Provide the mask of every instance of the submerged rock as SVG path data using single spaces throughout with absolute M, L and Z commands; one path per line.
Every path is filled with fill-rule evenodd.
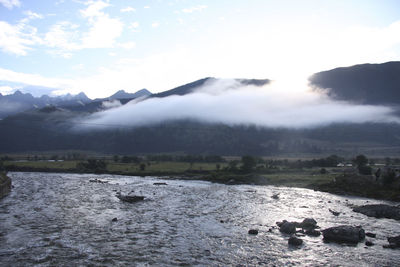
M 366 246 L 371 246 L 376 245 L 372 242 L 367 240 L 365 243 Z
M 294 246 L 298 246 L 302 245 L 303 241 L 303 240 L 294 236 L 291 236 L 288 241 L 288 244 Z
M 248 232 L 248 234 L 253 235 L 257 235 L 258 234 L 258 230 L 256 229 L 250 229 Z
M 385 245 L 382 247 L 387 248 L 400 248 L 400 235 L 398 236 L 392 237 L 388 237 L 387 239 L 389 243 L 389 245 Z
M 156 182 L 154 183 L 153 184 L 153 185 L 157 185 L 158 186 L 163 185 L 167 185 L 167 183 L 163 182 Z
M 391 219 L 400 220 L 400 209 L 399 207 L 382 204 L 373 204 L 371 205 L 366 205 L 354 207 L 353 210 L 354 212 L 361 213 L 365 215 L 370 217 L 381 218 L 387 218 Z
M 112 222 L 117 222 L 118 221 L 118 217 L 117 219 L 116 217 L 112 219 Z
M 366 232 L 365 235 L 369 237 L 374 238 L 376 237 L 376 234 L 374 233 Z
M 329 209 L 330 212 L 335 216 L 339 216 L 340 214 L 340 212 L 336 212 L 336 211 Z
M 357 243 L 365 239 L 365 232 L 360 225 L 356 227 L 352 226 L 342 225 L 343 226 L 339 226 L 328 228 L 322 231 L 323 235 L 325 241 L 331 242 L 346 243 Z
M 132 203 L 144 200 L 144 196 L 138 196 L 134 195 L 134 196 L 127 195 L 123 195 L 119 192 L 117 192 L 116 197 L 120 199 L 122 201 Z

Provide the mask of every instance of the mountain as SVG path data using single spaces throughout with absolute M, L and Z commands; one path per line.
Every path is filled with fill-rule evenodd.
M 113 125 L 104 130 L 74 130 L 74 126 L 82 124 L 82 118 L 105 108 L 103 99 L 81 105 L 65 106 L 48 106 L 44 108 L 26 111 L 0 120 L 0 153 L 36 151 L 77 150 L 116 154 L 178 153 L 197 154 L 239 155 L 290 156 L 338 154 L 344 156 L 352 156 L 357 154 L 364 153 L 370 156 L 375 155 L 396 156 L 400 155 L 400 124 L 390 123 L 365 123 L 361 124 L 341 123 L 307 129 L 266 128 L 251 126 L 231 126 L 220 123 L 204 123 L 187 120 L 166 121 L 156 125 L 136 127 L 128 127 L 121 125 Z M 206 78 L 160 93 L 151 95 L 150 98 L 189 94 L 200 88 L 208 82 L 216 81 L 216 78 Z M 359 79 L 356 71 L 343 68 L 354 74 L 355 78 L 348 77 L 348 83 L 352 83 L 351 87 L 345 84 L 349 90 L 364 91 L 367 96 L 362 100 L 369 99 L 367 90 L 363 79 Z M 392 76 L 381 82 L 379 87 L 389 100 L 389 94 L 398 101 L 395 90 L 391 90 L 391 85 L 396 83 L 398 76 Z M 339 69 L 315 74 L 312 79 L 322 87 L 322 80 L 327 84 L 328 77 L 336 73 Z M 240 84 L 260 86 L 267 84 L 270 80 L 236 79 Z M 125 98 L 119 100 L 122 105 L 128 103 L 131 99 Z M 124 96 L 127 92 L 117 92 L 116 97 Z M 379 73 L 380 66 L 376 66 L 375 71 Z M 400 106 L 393 100 L 392 105 Z M 26 95 L 27 100 L 33 96 Z M 384 74 L 373 74 L 377 77 Z M 21 92 L 14 97 L 21 96 Z
M 42 108 L 48 106 L 53 106 L 62 107 L 70 110 L 86 112 L 94 112 L 100 109 L 104 101 L 113 100 L 120 100 L 124 104 L 130 100 L 140 97 L 152 95 L 147 89 L 142 89 L 134 93 L 128 93 L 122 90 L 117 92 L 108 98 L 92 100 L 86 96 L 86 94 L 82 92 L 76 95 L 69 94 L 53 97 L 47 95 L 43 95 L 40 97 L 35 97 L 28 93 L 23 93 L 19 90 L 9 95 L 0 95 L 0 119 L 22 112 Z M 33 86 L 28 88 L 34 90 Z
M 207 77 L 178 87 L 159 93 L 151 95 L 151 97 L 165 97 L 173 95 L 185 95 L 193 92 L 205 85 L 212 82 L 217 81 L 217 79 L 212 77 Z M 267 84 L 271 81 L 267 79 L 235 79 L 235 82 L 236 81 L 243 85 L 247 85 L 262 86 Z
M 61 106 L 66 106 L 83 105 L 92 101 L 83 93 L 79 93 L 78 95 L 70 95 L 70 94 L 63 96 L 52 97 L 45 95 L 39 97 L 35 97 L 28 93 L 23 93 L 18 90 L 12 94 L 8 95 L 0 96 L 0 119 L 17 113 L 33 109 L 40 108 L 50 105 Z
M 381 64 L 365 64 L 348 67 L 338 68 L 332 70 L 320 72 L 312 75 L 309 79 L 311 85 L 328 93 L 328 95 L 336 99 L 356 102 L 364 104 L 381 105 L 400 105 L 400 62 L 388 62 Z
M 114 94 L 107 98 L 108 100 L 125 99 L 132 99 L 151 95 L 151 92 L 146 89 L 142 89 L 134 93 L 128 93 L 123 90 L 120 90 L 118 91 Z

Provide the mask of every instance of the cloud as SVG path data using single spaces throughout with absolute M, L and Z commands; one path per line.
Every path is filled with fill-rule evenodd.
M 119 107 L 122 105 L 120 101 L 118 100 L 113 100 L 109 101 L 106 101 L 102 102 L 102 108 L 107 109 L 109 109 Z
M 107 3 L 102 1 L 89 1 L 89 2 L 85 4 L 89 6 L 85 9 L 80 10 L 81 15 L 90 19 L 94 17 L 104 16 L 104 14 L 101 10 L 111 5 Z
M 14 92 L 15 89 L 13 87 L 9 86 L 0 86 L 0 93 L 4 95 L 10 94 Z
M 130 23 L 130 24 L 128 28 L 132 30 L 134 32 L 138 32 L 139 24 L 139 22 L 134 22 Z
M 29 74 L 16 72 L 2 68 L 0 68 L 0 80 L 3 81 L 13 82 L 20 83 L 28 85 L 34 85 L 47 87 L 52 88 L 70 88 L 71 84 L 71 80 L 44 77 L 40 75 L 36 74 Z
M 257 125 L 263 127 L 305 128 L 334 123 L 394 122 L 400 123 L 400 119 L 393 116 L 391 108 L 379 106 L 356 105 L 346 102 L 333 101 L 326 96 L 308 90 L 300 91 L 294 94 L 292 90 L 283 90 L 274 84 L 263 87 L 242 86 L 233 80 L 218 80 L 209 83 L 193 93 L 182 96 L 172 96 L 164 98 L 152 98 L 142 101 L 132 101 L 126 105 L 105 111 L 95 113 L 84 120 L 86 129 L 101 129 L 105 127 L 100 125 L 123 125 L 132 127 L 156 124 L 170 121 L 187 119 L 209 123 L 222 123 L 230 125 Z
M 84 49 L 101 48 L 110 48 L 115 47 L 117 43 L 116 39 L 121 36 L 123 29 L 123 23 L 118 19 L 114 18 L 110 18 L 110 16 L 102 11 L 102 10 L 110 5 L 108 3 L 101 1 L 91 1 L 87 3 L 88 7 L 79 11 L 82 16 L 88 20 L 89 29 L 86 32 L 82 32 L 81 26 L 67 21 L 59 22 L 53 25 L 45 35 L 46 46 L 56 49 L 52 53 L 68 58 L 72 56 L 71 51 L 75 51 Z M 129 44 L 120 44 L 125 47 Z
M 11 9 L 15 6 L 16 7 L 20 7 L 21 5 L 20 1 L 18 0 L 0 0 L 0 4 L 1 4 L 6 7 L 6 8 Z
M 119 19 L 115 19 L 111 18 L 107 15 L 97 17 L 91 24 L 91 27 L 87 33 L 84 36 L 82 40 L 82 48 L 109 48 L 114 46 L 116 42 L 115 38 L 117 38 L 122 34 L 123 28 L 123 23 Z
M 22 56 L 26 55 L 28 51 L 32 49 L 31 46 L 35 44 L 42 42 L 38 36 L 37 38 L 37 29 L 33 27 L 27 25 L 23 23 L 12 25 L 4 21 L 0 21 L 0 47 L 3 52 L 9 53 L 17 55 Z
M 160 23 L 158 22 L 154 22 L 150 25 L 154 28 L 155 28 L 159 27 Z
M 135 42 L 127 42 L 123 43 L 119 43 L 118 46 L 125 49 L 131 49 L 135 48 L 136 44 Z
M 120 8 L 120 12 L 124 13 L 129 12 L 134 12 L 137 10 L 134 8 L 129 6 L 121 9 Z
M 205 5 L 197 5 L 199 6 L 195 6 L 190 8 L 186 8 L 182 9 L 182 12 L 187 13 L 192 13 L 197 11 L 201 11 L 207 8 L 207 6 Z

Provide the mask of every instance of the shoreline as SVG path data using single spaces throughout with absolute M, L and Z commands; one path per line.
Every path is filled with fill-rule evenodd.
M 168 180 L 196 180 L 229 185 L 238 185 L 242 184 L 255 185 L 285 186 L 288 187 L 305 188 L 337 195 L 342 195 L 364 197 L 373 199 L 400 202 L 400 189 L 391 187 L 390 188 L 371 182 L 371 176 L 351 175 L 345 175 L 329 176 L 323 180 L 318 180 L 318 178 L 308 178 L 310 175 L 305 174 L 299 175 L 289 173 L 282 179 L 282 174 L 274 174 L 264 175 L 255 173 L 243 174 L 236 174 L 224 172 L 196 171 L 176 172 L 161 171 L 155 172 L 134 172 L 112 171 L 91 172 L 87 171 L 80 171 L 76 169 L 42 168 L 36 168 L 24 166 L 8 166 L 7 171 L 14 172 L 33 172 L 56 173 L 91 174 L 96 175 L 107 174 L 111 175 L 132 176 L 144 177 L 151 176 L 158 177 Z
M 11 178 L 10 178 L 4 173 L 0 173 L 0 199 L 1 199 L 8 195 L 11 191 L 12 186 L 12 182 Z

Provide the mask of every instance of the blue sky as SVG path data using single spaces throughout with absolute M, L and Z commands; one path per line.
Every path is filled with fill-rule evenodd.
M 314 72 L 336 67 L 364 63 L 378 63 L 400 59 L 400 1 L 377 0 L 293 1 L 244 0 L 192 1 L 187 0 L 97 1 L 71 0 L 0 0 L 0 93 L 9 93 L 18 89 L 33 92 L 37 95 L 51 92 L 57 94 L 85 92 L 89 97 L 105 97 L 121 89 L 132 92 L 145 88 L 153 92 L 163 91 L 208 76 L 227 78 L 261 78 L 297 80 L 303 79 Z

